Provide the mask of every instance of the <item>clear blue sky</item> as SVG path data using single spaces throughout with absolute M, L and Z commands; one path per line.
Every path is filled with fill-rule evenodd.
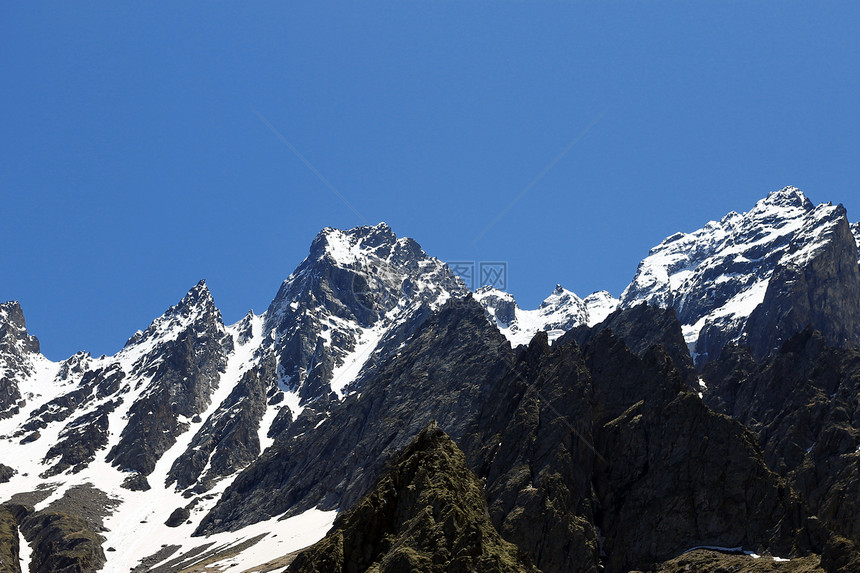
M 205 277 L 227 322 L 237 321 L 250 308 L 262 312 L 322 227 L 385 222 L 443 260 L 503 260 L 509 263 L 510 289 L 525 308 L 534 308 L 559 282 L 583 296 L 600 288 L 619 295 L 649 248 L 677 230 L 693 230 L 731 210 L 746 210 L 769 191 L 791 184 L 802 188 L 814 202 L 843 202 L 853 220 L 860 220 L 860 8 L 853 2 L 449 2 L 435 1 L 384 2 L 80 3 L 4 3 L 0 9 L 0 221 L 0 300 L 18 299 L 47 356 L 59 360 L 82 348 L 97 355 L 115 352 L 134 331 L 145 326 Z M 361 213 L 355 214 L 269 129 L 261 115 Z M 578 137 L 578 142 L 523 194 L 524 190 Z M 474 239 L 520 195 L 520 199 L 478 241 Z

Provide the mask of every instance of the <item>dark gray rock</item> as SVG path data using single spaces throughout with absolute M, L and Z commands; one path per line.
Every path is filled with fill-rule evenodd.
M 6 483 L 17 473 L 15 469 L 0 463 L 0 483 Z
M 148 481 L 144 475 L 137 472 L 132 472 L 129 476 L 125 478 L 121 486 L 122 487 L 131 491 L 147 491 L 151 489 L 151 487 Z
M 659 345 L 672 359 L 684 382 L 692 388 L 699 390 L 698 376 L 682 333 L 681 324 L 672 308 L 665 309 L 643 303 L 633 306 L 616 310 L 603 321 L 593 327 L 581 326 L 574 328 L 560 338 L 558 342 L 564 344 L 571 339 L 582 347 L 592 342 L 606 329 L 619 338 L 638 356 L 642 357 L 654 346 Z
M 165 523 L 166 526 L 173 528 L 177 527 L 185 523 L 189 518 L 191 514 L 190 510 L 183 507 L 181 507 L 174 510 L 169 517 Z
M 706 403 L 740 421 L 757 434 L 767 463 L 792 484 L 812 510 L 827 526 L 856 543 L 860 542 L 860 447 L 860 409 L 857 404 L 860 393 L 860 351 L 828 347 L 822 334 L 807 328 L 786 341 L 778 354 L 763 362 L 755 362 L 745 349 L 733 348 L 717 361 L 707 367 L 704 373 L 708 388 L 704 395 Z
M 96 452 L 107 446 L 109 437 L 109 414 L 115 410 L 122 402 L 121 398 L 103 403 L 94 410 L 76 418 L 61 431 L 59 441 L 50 447 L 45 457 L 46 463 L 58 457 L 60 458 L 52 467 L 41 474 L 43 478 L 54 476 L 72 467 L 73 474 L 85 468 L 95 457 Z

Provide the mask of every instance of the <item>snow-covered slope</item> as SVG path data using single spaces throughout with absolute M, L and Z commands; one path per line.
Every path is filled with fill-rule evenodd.
M 527 344 L 537 332 L 546 331 L 551 342 L 575 326 L 584 325 L 591 326 L 600 322 L 618 307 L 618 301 L 605 291 L 600 291 L 590 295 L 583 300 L 574 293 L 557 284 L 554 291 L 534 310 L 520 309 L 512 295 L 491 287 L 483 287 L 475 292 L 474 297 L 485 309 L 488 315 L 513 346 Z
M 719 221 L 712 221 L 697 231 L 672 235 L 650 251 L 648 256 L 640 264 L 632 281 L 621 295 L 621 306 L 627 307 L 644 302 L 666 308 L 673 307 L 684 327 L 684 334 L 691 351 L 700 364 L 727 342 L 739 338 L 750 314 L 763 301 L 771 275 L 781 261 L 801 263 L 820 248 L 820 238 L 826 235 L 824 222 L 832 219 L 834 207 L 828 204 L 815 207 L 798 188 L 787 187 L 769 194 L 746 213 L 731 212 Z

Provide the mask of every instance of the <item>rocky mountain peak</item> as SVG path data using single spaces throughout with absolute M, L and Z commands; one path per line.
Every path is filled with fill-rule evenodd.
M 39 342 L 36 337 L 28 334 L 24 314 L 18 301 L 10 301 L 5 303 L 0 303 L 0 357 L 2 354 L 3 350 L 13 345 L 20 351 L 39 353 Z
M 372 254 L 378 250 L 389 250 L 397 243 L 398 239 L 390 227 L 386 223 L 382 222 L 374 226 L 362 226 L 344 230 L 328 227 L 322 230 L 313 241 L 310 250 L 310 257 L 317 258 L 327 255 L 335 262 L 342 264 L 351 264 L 364 254 Z
M 753 211 L 777 207 L 778 208 L 799 208 L 807 211 L 812 210 L 814 206 L 801 190 L 793 186 L 787 186 L 779 190 L 769 192 L 765 198 L 759 201 Z
M 338 393 L 356 378 L 374 349 L 397 325 L 401 325 L 423 309 L 438 309 L 448 298 L 464 296 L 469 293 L 463 282 L 442 262 L 424 252 L 418 243 L 408 238 L 398 238 L 386 223 L 344 230 L 326 228 L 314 239 L 308 256 L 284 282 L 263 317 L 263 352 L 273 355 L 282 391 L 299 392 L 301 404 L 333 392 Z
M 124 349 L 148 341 L 152 341 L 158 338 L 174 337 L 180 332 L 196 324 L 213 324 L 218 325 L 223 329 L 222 315 L 215 305 L 214 300 L 204 280 L 200 280 L 195 286 L 191 288 L 179 302 L 166 310 L 163 315 L 152 322 L 146 330 L 137 332 L 126 342 Z
M 491 322 L 495 324 L 514 346 L 526 344 L 539 332 L 547 331 L 549 342 L 553 341 L 570 329 L 582 325 L 593 325 L 602 321 L 618 307 L 618 301 L 605 291 L 595 292 L 584 300 L 558 283 L 551 294 L 534 310 L 525 310 L 520 308 L 512 295 L 489 286 L 478 289 L 475 293 L 475 298 L 484 308 Z
M 779 263 L 808 259 L 833 236 L 827 230 L 839 216 L 837 208 L 827 204 L 814 207 L 807 197 L 796 187 L 786 187 L 770 193 L 750 210 L 742 214 L 732 213 L 691 233 L 676 233 L 651 250 L 639 266 L 633 279 L 621 297 L 622 307 L 629 307 L 642 301 L 665 308 L 673 308 L 684 327 L 684 334 L 692 352 L 700 364 L 718 355 L 725 342 L 738 339 L 751 312 L 762 302 L 771 276 Z

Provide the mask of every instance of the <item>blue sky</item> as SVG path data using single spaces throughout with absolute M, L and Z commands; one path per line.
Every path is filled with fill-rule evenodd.
M 854 221 L 860 219 L 860 73 L 860 9 L 855 3 L 733 2 L 410 2 L 104 3 L 4 3 L 0 10 L 0 206 L 0 300 L 18 299 L 48 358 L 61 359 L 82 348 L 96 354 L 116 352 L 134 331 L 145 326 L 205 277 L 227 322 L 237 321 L 250 308 L 262 312 L 322 226 L 349 227 L 383 220 L 442 260 L 508 261 L 510 289 L 525 308 L 534 308 L 559 282 L 583 296 L 602 288 L 619 295 L 649 248 L 677 230 L 692 230 L 732 210 L 745 211 L 769 191 L 791 184 L 802 188 L 813 202 L 842 202 Z M 353 213 L 264 123 L 273 126 L 358 211 Z M 575 140 L 573 147 L 528 187 Z

